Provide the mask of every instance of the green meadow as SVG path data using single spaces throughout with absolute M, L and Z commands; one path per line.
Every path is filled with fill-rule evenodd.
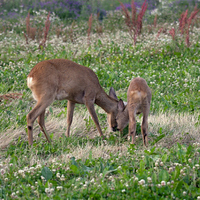
M 164 1 L 147 1 L 149 7 L 144 14 L 142 21 L 141 33 L 137 32 L 137 27 L 127 26 L 127 18 L 122 10 L 115 10 L 120 3 L 114 0 L 110 4 L 106 1 L 98 1 L 100 10 L 92 9 L 92 18 L 89 19 L 91 13 L 87 14 L 84 8 L 90 3 L 96 8 L 96 1 L 91 0 L 82 5 L 79 18 L 71 11 L 62 12 L 58 9 L 54 11 L 48 7 L 44 9 L 35 7 L 27 9 L 26 5 L 21 5 L 20 1 L 13 1 L 9 4 L 4 1 L 0 1 L 0 134 L 0 199 L 119 199 L 177 199 L 195 199 L 200 200 L 200 105 L 200 17 L 199 4 L 195 7 L 195 1 L 183 1 L 179 4 L 168 4 Z M 67 100 L 56 101 L 46 109 L 45 125 L 53 143 L 47 142 L 36 121 L 34 125 L 33 146 L 28 146 L 26 116 L 36 103 L 26 83 L 26 79 L 30 71 L 38 62 L 56 58 L 65 58 L 92 69 L 96 74 L 102 87 L 108 94 L 110 87 L 114 88 L 119 99 L 127 100 L 127 91 L 130 81 L 135 77 L 141 77 L 145 79 L 152 91 L 152 100 L 148 122 L 148 136 L 149 144 L 147 148 L 143 146 L 140 126 L 142 119 L 142 115 L 137 116 L 137 132 L 135 144 L 130 144 L 130 140 L 125 138 L 128 133 L 128 127 L 124 129 L 122 138 L 119 132 L 112 132 L 108 126 L 106 113 L 99 107 L 95 106 L 101 128 L 106 139 L 102 140 L 90 115 L 85 106 L 76 104 L 70 138 L 65 137 L 67 126 Z M 144 1 L 138 1 L 138 13 Z M 155 3 L 156 9 L 151 8 L 151 2 Z M 101 15 L 105 10 L 106 14 L 100 19 Z M 122 1 L 125 5 L 132 2 Z M 31 4 L 38 1 L 26 1 Z M 128 11 L 131 18 L 131 6 Z

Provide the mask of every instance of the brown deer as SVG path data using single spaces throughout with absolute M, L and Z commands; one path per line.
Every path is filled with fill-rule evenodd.
M 53 59 L 40 62 L 32 69 L 27 78 L 27 85 L 31 90 L 34 98 L 37 102 L 36 106 L 33 108 L 27 116 L 28 138 L 29 144 L 32 145 L 33 143 L 33 124 L 37 117 L 38 118 L 38 122 L 41 129 L 48 141 L 48 142 L 52 142 L 46 130 L 44 121 L 45 113 L 45 109 L 55 100 L 61 100 L 66 99 L 68 100 L 67 109 L 67 127 L 66 136 L 69 137 L 70 133 L 70 128 L 72 121 L 74 109 L 76 103 L 81 104 L 85 104 L 101 136 L 104 138 L 102 131 L 100 127 L 98 119 L 95 111 L 94 104 L 96 104 L 102 108 L 108 115 L 108 122 L 113 131 L 116 131 L 117 129 L 116 117 L 117 113 L 118 100 L 114 90 L 111 86 L 109 94 L 108 96 L 100 85 L 99 81 L 96 75 L 90 68 L 80 65 L 69 60 L 63 59 Z
M 127 105 L 125 106 L 123 101 L 120 99 L 118 103 L 118 113 L 116 119 L 118 125 L 117 128 L 122 134 L 124 128 L 129 124 L 129 136 L 132 136 L 132 145 L 134 142 L 135 135 L 136 129 L 136 114 L 144 113 L 143 114 L 143 119 L 141 129 L 142 134 L 143 138 L 143 143 L 146 147 L 148 143 L 147 132 L 148 134 L 148 116 L 150 108 L 151 96 L 151 90 L 144 79 L 139 77 L 132 79 L 127 92 Z

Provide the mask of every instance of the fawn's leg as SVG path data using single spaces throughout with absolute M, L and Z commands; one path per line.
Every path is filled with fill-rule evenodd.
M 147 104 L 143 106 L 143 119 L 141 127 L 142 136 L 143 138 L 143 142 L 144 146 L 147 146 L 148 144 L 148 116 L 150 108 L 150 105 Z
M 135 111 L 136 110 L 133 109 L 129 110 L 129 136 L 132 136 L 132 140 L 131 143 L 134 144 L 135 140 L 136 125 L 136 120 Z

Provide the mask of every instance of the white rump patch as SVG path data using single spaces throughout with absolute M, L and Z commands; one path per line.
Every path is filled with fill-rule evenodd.
M 33 78 L 32 77 L 28 77 L 27 80 L 27 86 L 30 88 L 33 84 Z

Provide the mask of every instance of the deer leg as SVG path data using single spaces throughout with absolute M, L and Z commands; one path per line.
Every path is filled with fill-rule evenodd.
M 44 121 L 45 115 L 45 110 L 38 116 L 37 121 L 38 119 L 38 123 L 42 132 L 43 132 L 46 138 L 49 143 L 51 142 L 51 139 L 48 134 L 46 130 L 45 123 L 45 119 Z
M 100 127 L 99 121 L 98 120 L 97 115 L 95 111 L 94 104 L 94 102 L 90 101 L 86 101 L 86 103 L 85 104 L 94 122 L 97 128 L 98 132 L 99 132 L 101 137 L 104 139 L 104 136 Z
M 134 144 L 135 139 L 136 125 L 135 113 L 133 109 L 133 111 L 131 110 L 129 110 L 129 136 L 132 136 L 131 143 Z
M 143 112 L 143 119 L 141 127 L 141 130 L 143 138 L 143 142 L 144 146 L 147 146 L 148 144 L 148 135 L 147 137 L 148 133 L 148 120 L 149 108 L 147 105 Z
M 28 113 L 27 118 L 27 123 L 28 133 L 28 137 L 29 145 L 32 145 L 33 143 L 33 124 L 36 118 L 44 112 L 46 108 L 47 107 L 53 102 L 53 98 L 46 98 L 42 101 L 43 100 L 38 101 L 35 107 Z M 47 137 L 51 138 L 48 136 L 47 136 Z M 48 135 L 47 132 L 46 134 Z
M 66 136 L 69 137 L 70 135 L 70 128 L 72 123 L 73 117 L 73 115 L 75 104 L 74 102 L 68 100 L 67 109 L 67 127 Z

